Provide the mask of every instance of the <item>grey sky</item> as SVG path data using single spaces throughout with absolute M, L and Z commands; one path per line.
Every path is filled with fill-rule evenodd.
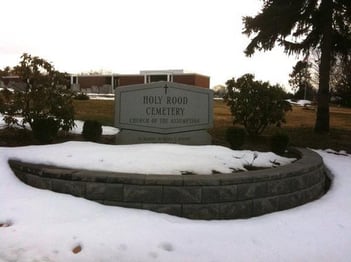
M 245 73 L 254 73 L 257 79 L 288 85 L 288 76 L 297 57 L 288 57 L 278 48 L 270 52 L 261 52 L 248 59 L 242 52 L 250 40 L 242 33 L 242 16 L 256 14 L 259 10 L 262 2 L 257 0 L 206 0 L 202 1 L 190 0 L 87 0 L 83 1 L 63 0 L 13 0 L 2 2 L 1 6 L 0 29 L 1 38 L 0 45 L 0 68 L 17 65 L 21 54 L 25 52 L 42 57 L 52 62 L 58 70 L 74 73 L 103 70 L 118 73 L 137 73 L 141 70 L 178 69 L 209 75 L 211 79 L 211 85 L 222 84 L 231 77 L 238 77 Z

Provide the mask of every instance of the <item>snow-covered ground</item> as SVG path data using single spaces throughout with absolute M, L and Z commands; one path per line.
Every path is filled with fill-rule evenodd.
M 117 135 L 115 134 L 119 133 L 119 129 L 114 127 L 108 126 L 102 126 L 102 135 Z M 81 134 L 83 129 L 84 121 L 76 120 L 75 121 L 75 126 L 71 131 L 70 129 L 70 133 L 77 134 Z M 1 126 L 1 122 L 0 124 Z
M 70 129 L 70 133 L 75 134 L 81 134 L 83 129 L 84 121 L 79 120 L 75 120 L 75 125 L 71 131 Z M 119 129 L 114 127 L 108 126 L 103 126 L 102 128 L 103 130 L 102 135 L 116 135 L 119 131 Z M 0 113 L 0 129 L 5 128 L 7 126 L 4 120 L 4 116 Z M 17 118 L 20 124 L 22 120 L 24 119 L 20 117 L 17 117 Z M 25 127 L 30 130 L 31 129 L 28 123 L 27 124 L 26 122 Z
M 26 162 L 37 163 L 43 163 L 56 166 L 105 171 L 109 171 L 146 174 L 161 174 L 180 175 L 184 172 L 205 175 L 212 174 L 213 172 L 228 173 L 240 170 L 245 170 L 245 166 L 266 167 L 271 167 L 288 164 L 295 160 L 294 158 L 284 158 L 270 152 L 236 151 L 220 146 L 189 146 L 170 144 L 148 144 L 126 145 L 107 145 L 85 142 L 66 142 L 68 143 L 40 146 L 30 146 L 17 149 L 14 157 L 22 160 Z M 7 149 L 8 153 L 13 150 Z
M 57 146 L 57 150 L 50 146 L 35 146 L 12 148 L 0 148 L 0 225 L 0 261 L 202 261 L 351 261 L 351 155 L 335 155 L 329 151 L 317 151 L 322 157 L 334 176 L 330 191 L 320 199 L 305 205 L 293 209 L 249 219 L 218 221 L 196 221 L 148 211 L 106 206 L 90 201 L 72 196 L 34 188 L 26 185 L 19 181 L 8 166 L 7 159 L 14 158 L 44 163 L 62 163 L 87 165 L 83 157 L 77 157 L 75 151 L 87 152 L 92 149 L 101 161 L 91 161 L 90 166 L 105 166 L 104 162 L 111 150 L 110 146 L 98 146 L 91 143 L 64 143 Z M 194 152 L 190 148 L 182 153 L 191 160 Z M 124 158 L 133 166 L 135 160 Z M 72 158 L 65 154 L 72 151 Z M 162 155 L 168 155 L 168 150 Z M 127 154 L 128 148 L 124 148 Z
M 202 146 L 156 145 L 115 146 L 81 142 L 69 142 L 64 144 L 12 148 L 0 147 L 0 261 L 120 261 L 124 262 L 141 261 L 221 261 L 300 261 L 351 261 L 351 156 L 343 152 L 339 154 L 331 150 L 325 151 L 317 150 L 334 177 L 330 191 L 320 199 L 296 208 L 249 219 L 210 221 L 191 220 L 149 211 L 106 206 L 84 199 L 31 187 L 18 180 L 10 168 L 7 161 L 12 158 L 49 164 L 105 170 L 116 170 L 127 167 L 131 170 L 146 169 L 148 161 L 159 160 L 151 163 L 152 168 L 160 168 L 159 172 L 179 171 L 179 166 L 185 165 L 181 169 L 197 166 L 206 166 L 207 170 L 232 167 L 241 168 L 243 163 L 257 162 L 270 163 L 276 160 L 276 155 L 245 151 L 233 151 L 222 147 Z M 206 173 L 203 168 L 194 172 Z
M 308 100 L 300 100 L 294 101 L 290 99 L 285 100 L 287 101 L 291 104 L 299 106 L 308 106 L 312 104 L 312 101 Z
M 91 93 L 87 93 L 87 95 L 88 95 L 90 99 L 95 100 L 114 100 L 115 96 L 114 94 L 101 94 Z

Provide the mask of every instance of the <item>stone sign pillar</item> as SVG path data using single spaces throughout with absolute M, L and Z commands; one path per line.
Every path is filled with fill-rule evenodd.
M 115 126 L 121 129 L 120 133 L 117 137 L 117 143 L 123 144 L 136 143 L 169 143 L 192 144 L 211 144 L 211 139 L 206 130 L 213 126 L 213 91 L 208 89 L 171 82 L 160 81 L 148 84 L 132 85 L 116 88 L 115 101 Z

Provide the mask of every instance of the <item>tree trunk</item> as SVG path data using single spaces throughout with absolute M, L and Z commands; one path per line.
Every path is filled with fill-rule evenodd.
M 329 90 L 330 73 L 331 65 L 332 35 L 332 13 L 333 5 L 332 0 L 323 0 L 321 4 L 322 22 L 322 32 L 323 36 L 321 46 L 321 60 L 319 68 L 319 87 L 317 97 L 317 113 L 316 118 L 315 129 L 314 129 L 316 133 L 325 133 L 329 132 L 329 101 L 330 97 Z

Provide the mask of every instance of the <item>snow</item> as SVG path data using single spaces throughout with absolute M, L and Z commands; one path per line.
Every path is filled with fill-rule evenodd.
M 108 126 L 102 126 L 102 135 L 116 135 L 118 132 L 119 134 L 119 129 L 114 127 Z M 71 131 L 70 129 L 70 133 L 75 134 L 81 134 L 83 129 L 84 121 L 76 120 L 75 121 L 75 125 Z M 7 126 L 4 120 L 4 116 L 0 113 L 0 129 L 5 128 Z M 20 123 L 24 120 L 23 119 L 22 117 L 17 117 L 18 122 Z M 25 124 L 26 129 L 31 129 L 28 123 Z
M 45 158 L 45 163 L 51 165 L 84 169 L 133 173 L 152 174 L 161 174 L 180 175 L 184 172 L 206 175 L 214 172 L 227 173 L 240 170 L 246 170 L 244 166 L 263 167 L 272 167 L 289 164 L 297 159 L 281 157 L 271 152 L 260 153 L 252 151 L 234 151 L 224 147 L 216 146 L 192 146 L 161 144 L 151 144 L 119 146 L 111 145 L 106 145 L 84 142 L 66 142 L 68 143 L 41 146 L 39 151 L 38 146 L 34 146 L 23 148 L 17 157 L 24 161 L 35 163 L 42 163 L 42 157 Z M 76 134 L 81 134 L 84 122 L 75 119 L 75 126 L 70 132 Z M 108 126 L 103 126 L 103 135 L 115 135 L 120 131 L 116 128 Z M 6 126 L 0 120 L 0 128 Z M 104 152 L 102 155 L 95 152 Z
M 249 219 L 203 221 L 186 219 L 144 210 L 105 206 L 85 199 L 31 187 L 18 180 L 8 165 L 8 159 L 17 159 L 30 162 L 89 169 L 131 172 L 180 174 L 184 170 L 201 174 L 209 174 L 214 170 L 224 172 L 243 169 L 244 165 L 271 166 L 278 162 L 285 165 L 293 159 L 280 158 L 271 152 L 234 151 L 220 146 L 204 146 L 160 145 L 150 144 L 122 146 L 103 145 L 85 142 L 68 142 L 54 145 L 18 147 L 14 148 L 0 147 L 0 261 L 85 261 L 120 261 L 124 262 L 141 261 L 202 261 L 273 261 L 334 261 L 345 262 L 350 261 L 351 253 L 351 156 L 344 151 L 339 152 L 329 149 L 324 151 L 316 150 L 322 157 L 325 164 L 332 174 L 332 186 L 328 193 L 320 199 L 296 208 Z M 119 130 L 111 127 L 104 127 L 104 134 L 115 134 Z M 77 126 L 72 132 L 81 133 L 83 122 L 77 121 Z M 71 250 L 79 250 L 78 246 L 82 250 L 75 254 Z
M 119 129 L 114 127 L 108 126 L 102 126 L 103 132 L 102 130 L 102 135 L 117 135 L 115 134 L 119 133 Z M 76 120 L 75 121 L 75 126 L 71 131 L 70 129 L 70 133 L 75 134 L 81 134 L 83 129 L 84 121 Z M 1 122 L 0 124 L 1 126 Z
M 260 153 L 252 151 L 234 151 L 225 147 L 219 146 L 190 146 L 170 144 L 150 144 L 128 145 L 106 145 L 84 142 L 66 142 L 68 143 L 40 146 L 30 146 L 23 148 L 16 154 L 16 158 L 20 159 L 26 162 L 38 163 L 42 163 L 56 166 L 105 171 L 109 171 L 146 174 L 161 174 L 180 175 L 184 172 L 189 172 L 204 175 L 210 174 L 214 171 L 222 173 L 230 173 L 234 170 L 245 170 L 245 165 L 260 167 L 272 167 L 277 165 L 284 165 L 290 163 L 296 159 L 282 157 L 270 152 Z
M 308 100 L 300 100 L 294 101 L 290 99 L 285 100 L 287 101 L 291 104 L 295 105 L 302 106 L 302 107 L 307 106 L 312 104 L 312 101 Z
M 0 261 L 202 261 L 346 261 L 350 261 L 351 253 L 351 202 L 350 198 L 351 182 L 351 156 L 343 152 L 339 153 L 331 150 L 318 152 L 333 175 L 333 181 L 330 191 L 320 199 L 296 208 L 249 219 L 213 221 L 197 221 L 141 210 L 107 206 L 72 196 L 34 188 L 24 184 L 15 177 L 7 162 L 9 158 L 28 160 L 35 162 L 85 166 L 90 162 L 89 167 L 96 169 L 109 167 L 105 165 L 110 154 L 115 156 L 116 162 L 120 156 L 111 146 L 80 142 L 45 146 L 33 146 L 13 148 L 0 147 L 0 225 Z M 182 160 L 184 156 L 190 161 L 197 155 L 214 153 L 221 161 L 226 161 L 226 150 L 219 147 L 197 147 L 193 147 L 165 145 L 158 150 L 162 161 L 167 159 L 161 155 L 167 155 L 175 151 Z M 120 151 L 125 153 L 124 161 L 128 161 L 128 154 L 133 155 L 132 151 L 141 151 L 140 157 L 148 157 L 148 152 L 157 153 L 156 145 L 139 145 L 138 147 L 123 146 Z M 92 160 L 90 151 L 95 153 L 103 162 Z M 77 246 L 81 246 L 81 251 L 75 255 L 72 251 Z M 84 152 L 90 152 L 82 158 L 78 155 Z M 134 166 L 135 159 L 129 159 L 130 165 Z M 72 157 L 66 157 L 69 151 Z M 192 161 L 194 165 L 198 165 L 197 161 Z M 55 150 L 55 157 L 50 156 Z M 262 154 L 256 152 L 257 158 Z M 182 163 L 176 158 L 174 162 Z M 85 162 L 84 157 L 91 159 Z M 241 152 L 243 157 L 247 152 Z
M 101 94 L 91 93 L 87 93 L 87 95 L 88 95 L 90 99 L 95 100 L 113 100 L 115 99 L 115 95 L 113 94 Z

